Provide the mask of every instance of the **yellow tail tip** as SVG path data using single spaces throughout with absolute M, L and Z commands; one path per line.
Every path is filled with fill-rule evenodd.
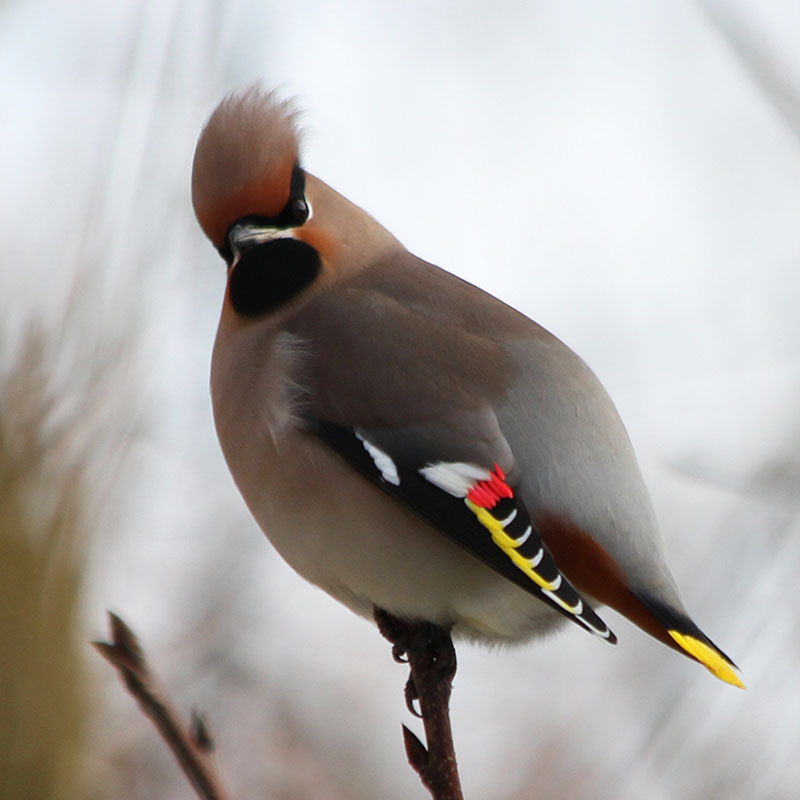
M 714 648 L 689 635 L 682 634 L 675 630 L 668 630 L 669 634 L 682 649 L 701 663 L 717 678 L 727 683 L 742 689 L 746 689 L 732 665 Z

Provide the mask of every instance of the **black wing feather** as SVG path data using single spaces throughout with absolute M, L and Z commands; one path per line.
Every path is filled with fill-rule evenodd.
M 557 597 L 570 607 L 577 607 L 580 611 L 569 611 L 550 596 L 511 560 L 503 550 L 496 545 L 488 531 L 464 501 L 449 494 L 429 481 L 415 468 L 395 462 L 399 480 L 398 484 L 386 480 L 360 438 L 350 429 L 330 423 L 315 422 L 312 429 L 313 433 L 354 468 L 389 495 L 423 518 L 453 541 L 509 580 L 545 602 L 552 608 L 579 625 L 613 644 L 617 639 L 601 619 L 561 573 L 530 519 L 527 511 L 520 503 L 510 499 L 501 500 L 492 512 L 496 519 L 502 519 L 515 509 L 518 513 L 513 523 L 522 533 L 529 524 L 533 530 L 519 550 L 521 556 L 531 558 L 542 549 L 544 555 L 536 570 L 545 580 L 552 581 L 561 576 Z M 514 536 L 510 525 L 506 530 Z

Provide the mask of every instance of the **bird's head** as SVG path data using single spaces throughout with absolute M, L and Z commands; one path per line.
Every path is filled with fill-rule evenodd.
M 306 196 L 306 175 L 299 163 L 299 145 L 294 113 L 289 104 L 256 86 L 244 92 L 227 96 L 215 110 L 202 132 L 195 151 L 192 180 L 193 205 L 200 225 L 227 263 L 229 270 L 229 297 L 236 311 L 246 317 L 277 309 L 317 279 L 321 267 L 320 255 L 316 248 L 298 238 L 295 232 L 309 220 L 312 211 Z
M 289 104 L 255 86 L 242 93 L 229 95 L 218 106 L 203 129 L 195 151 L 192 180 L 192 198 L 197 217 L 206 235 L 229 262 L 239 239 L 247 241 L 246 229 L 286 230 L 303 224 L 310 214 L 305 195 L 305 175 L 299 164 L 299 145 L 294 113 Z
M 201 134 L 195 152 L 192 180 L 193 205 L 201 227 L 228 264 L 229 284 L 227 296 L 238 315 L 250 317 L 277 310 L 301 297 L 309 298 L 324 285 L 375 262 L 386 248 L 401 247 L 395 238 L 367 214 L 312 175 L 305 172 L 299 162 L 299 140 L 294 111 L 290 104 L 257 86 L 225 98 L 211 116 Z

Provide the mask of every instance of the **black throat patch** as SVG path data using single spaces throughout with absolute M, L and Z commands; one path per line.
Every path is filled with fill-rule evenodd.
M 244 252 L 234 267 L 230 279 L 230 300 L 236 312 L 246 316 L 260 315 L 277 309 L 299 294 L 315 280 L 321 269 L 319 254 L 311 245 L 293 238 L 287 237 L 275 239 L 253 247 Z

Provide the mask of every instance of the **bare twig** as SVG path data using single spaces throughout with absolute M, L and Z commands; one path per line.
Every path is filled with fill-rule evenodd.
M 144 652 L 136 636 L 121 618 L 109 612 L 112 643 L 100 642 L 92 643 L 99 653 L 118 670 L 128 690 L 137 700 L 144 713 L 151 719 L 160 734 L 172 751 L 201 800 L 229 800 L 229 795 L 222 787 L 210 755 L 213 743 L 207 728 L 201 717 L 194 714 L 189 726 L 184 725 L 169 699 L 159 688 L 148 666 Z
M 405 691 L 407 706 L 412 713 L 423 718 L 427 747 L 404 725 L 403 732 L 407 759 L 435 800 L 463 800 L 453 743 L 449 712 L 449 701 L 456 668 L 456 657 L 449 630 L 424 622 L 401 620 L 380 609 L 375 609 L 374 615 L 380 632 L 393 646 L 393 656 L 397 662 L 408 662 L 411 672 Z M 415 700 L 419 702 L 420 712 L 414 708 Z

